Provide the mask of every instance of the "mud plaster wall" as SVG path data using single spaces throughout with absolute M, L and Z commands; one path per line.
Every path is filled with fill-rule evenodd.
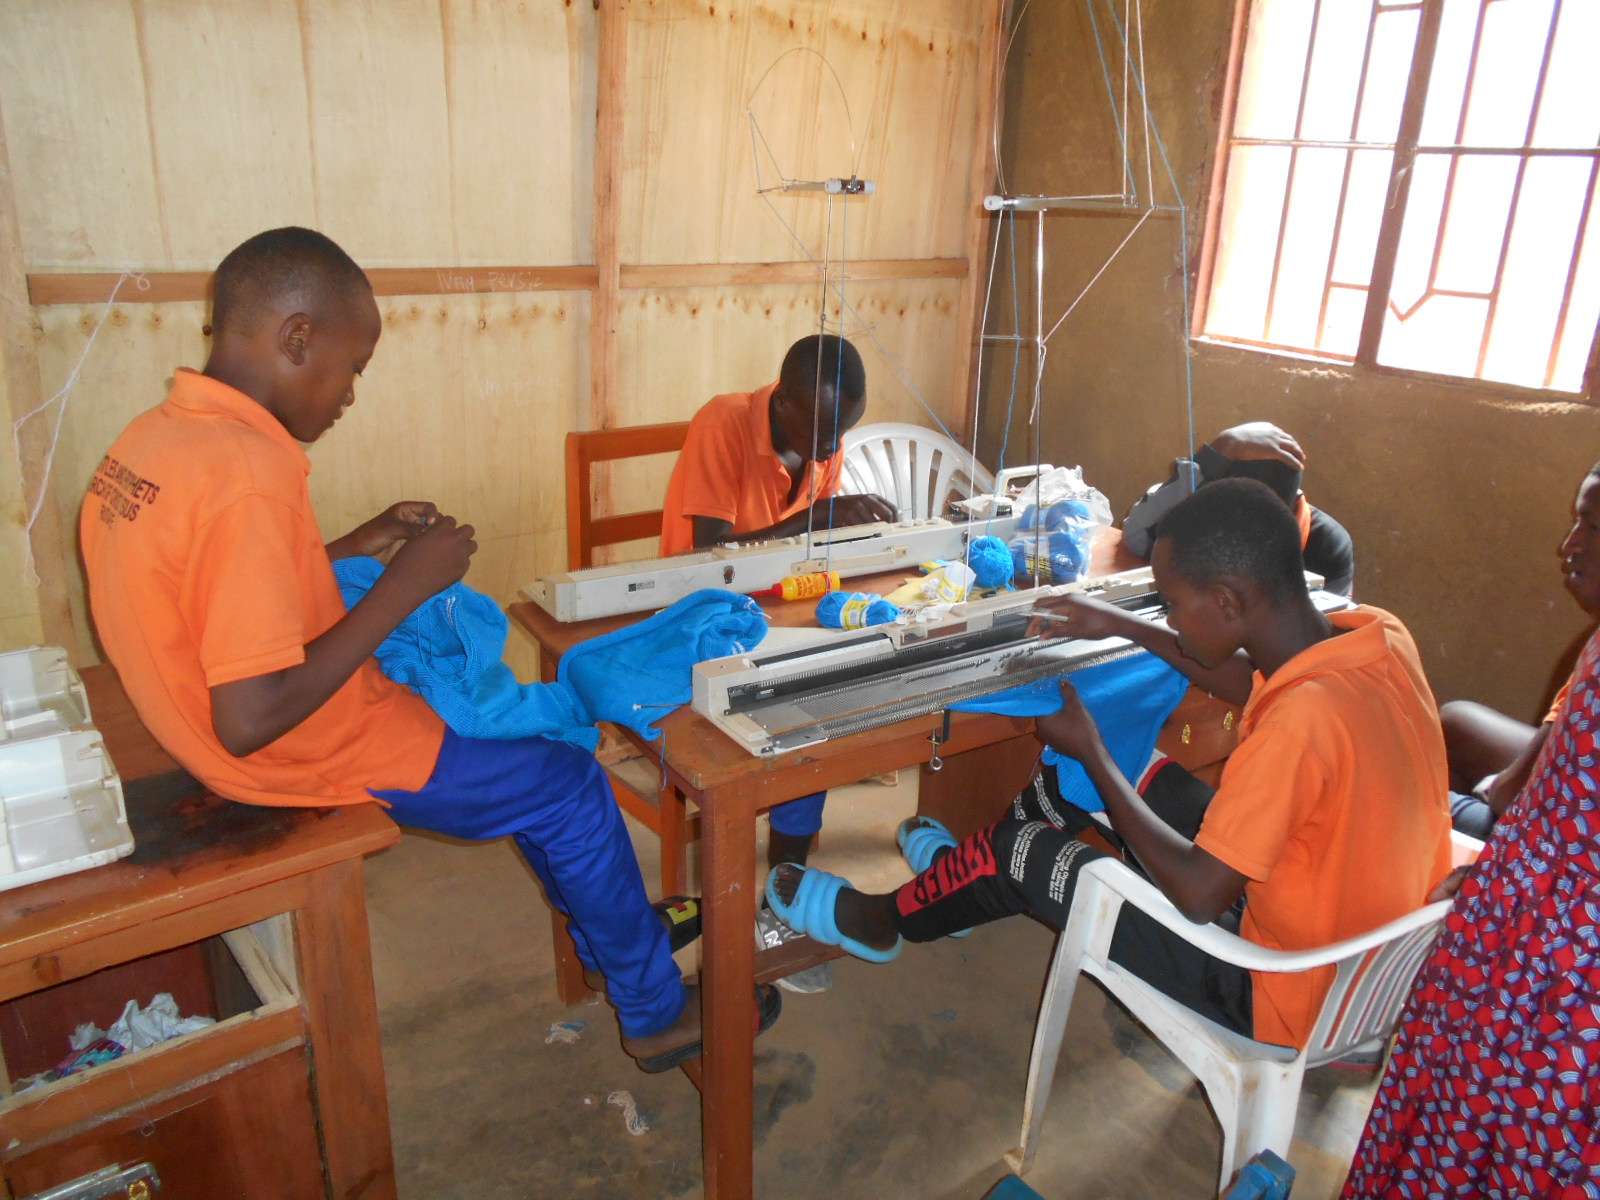
M 1307 451 L 1306 494 L 1345 523 L 1357 545 L 1357 597 L 1400 614 L 1414 631 L 1439 700 L 1470 696 L 1535 721 L 1588 626 L 1560 584 L 1555 548 L 1566 532 L 1572 497 L 1583 473 L 1600 455 L 1600 411 L 1584 405 L 1513 398 L 1489 385 L 1406 379 L 1193 343 L 1195 425 L 1199 441 L 1236 421 L 1269 418 L 1294 433 Z M 1043 460 L 1081 464 L 1121 515 L 1143 487 L 1163 476 L 1185 442 L 1182 345 L 1183 303 L 1176 218 L 1153 218 L 1050 344 L 1043 390 Z M 1083 0 L 1032 0 L 1009 58 L 1000 156 L 1011 191 L 1077 194 L 1118 190 L 1122 167 L 1090 24 Z M 1234 4 L 1229 0 L 1144 0 L 1144 34 L 1151 108 L 1188 207 L 1191 259 L 1197 262 Z M 1132 225 L 1123 218 L 1053 215 L 1046 220 L 1046 323 L 1063 310 Z M 994 462 L 1004 439 L 1012 358 L 990 353 L 980 422 L 984 460 Z M 1013 463 L 1033 458 L 1026 422 L 1032 358 L 1023 361 L 1006 458 Z M 1032 218 L 1017 223 L 1021 315 L 1031 331 Z M 1011 330 L 1010 262 L 1001 254 L 992 304 L 990 330 Z M 1158 195 L 1172 199 L 1159 158 L 1155 160 Z M 1116 39 L 1103 3 L 1098 10 L 1102 38 Z

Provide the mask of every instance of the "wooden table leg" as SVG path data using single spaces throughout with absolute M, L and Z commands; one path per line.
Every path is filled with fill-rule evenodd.
M 682 893 L 686 874 L 687 806 L 683 793 L 674 785 L 669 783 L 658 792 L 658 804 L 660 835 L 660 874 L 663 898 Z
M 310 1030 L 318 1120 L 325 1151 L 328 1177 L 334 1200 L 394 1200 L 396 1189 L 384 1071 L 382 1062 L 361 860 L 355 858 L 326 867 L 308 877 L 308 900 L 294 917 L 300 990 Z
M 574 1005 L 587 1000 L 593 993 L 584 978 L 583 964 L 577 954 L 568 926 L 568 917 L 551 905 L 549 909 L 552 927 L 552 946 L 557 997 L 565 1005 Z
M 754 1022 L 755 816 L 750 795 L 707 795 L 700 799 L 703 854 L 705 944 L 702 971 L 702 1017 L 705 1043 L 702 1105 L 704 1192 L 707 1200 L 742 1200 L 753 1195 L 753 1092 Z

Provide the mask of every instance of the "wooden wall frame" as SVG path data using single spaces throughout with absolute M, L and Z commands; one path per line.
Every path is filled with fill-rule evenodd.
M 984 332 L 980 327 L 981 289 L 986 285 L 989 233 L 996 217 L 982 208 L 982 201 L 996 179 L 998 129 L 1003 116 L 1003 92 L 1005 73 L 1004 42 L 1011 22 L 1012 0 L 988 0 L 980 38 L 978 102 L 974 133 L 976 145 L 968 186 L 969 214 L 965 261 L 968 269 L 962 290 L 957 327 L 964 335 L 956 376 L 963 386 L 960 435 L 967 445 L 974 444 L 979 360 L 977 349 Z
M 377 296 L 452 295 L 550 291 L 610 292 L 614 302 L 617 291 L 695 287 L 814 283 L 820 280 L 820 268 L 812 262 L 797 260 L 742 263 L 646 264 L 612 264 L 612 269 L 603 273 L 599 265 L 427 266 L 403 268 L 371 268 L 366 271 Z M 41 272 L 26 275 L 26 305 L 39 306 L 103 303 L 120 276 L 115 272 Z M 140 286 L 123 288 L 118 304 L 197 302 L 207 300 L 211 272 L 141 272 L 136 277 Z M 849 280 L 965 278 L 969 258 L 857 260 L 847 266 Z M 597 193 L 597 248 L 599 197 Z

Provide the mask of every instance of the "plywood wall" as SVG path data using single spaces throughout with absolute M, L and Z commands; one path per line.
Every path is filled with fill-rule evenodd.
M 22 495 L 19 460 L 8 435 L 0 452 L 0 576 L 9 582 L 0 596 L 0 650 L 29 645 L 42 641 L 44 636 L 25 527 L 27 514 Z
M 968 0 L 837 0 L 833 2 L 735 3 L 647 0 L 631 9 L 619 241 L 623 261 L 642 263 L 744 263 L 812 258 L 836 277 L 843 261 L 957 258 L 963 254 L 972 208 L 967 192 L 975 141 L 981 5 Z M 755 389 L 773 380 L 787 346 L 818 328 L 820 288 L 809 284 L 659 288 L 624 293 L 619 333 L 624 357 L 612 416 L 617 424 L 687 418 L 714 393 Z M 964 383 L 957 380 L 959 279 L 846 282 L 842 330 L 860 346 L 869 374 L 868 422 L 895 421 L 960 428 Z M 759 182 L 859 174 L 877 185 L 873 197 L 832 203 L 817 194 L 757 196 Z M 658 504 L 672 464 L 664 460 L 617 471 L 608 478 L 614 505 L 624 511 Z M 830 301 L 829 330 L 841 329 L 838 297 Z M 690 78 L 700 102 L 686 105 L 682 89 Z
M 619 385 L 618 424 L 687 419 L 711 394 L 753 390 L 775 380 L 783 353 L 794 340 L 816 330 L 820 291 L 815 287 L 779 285 L 735 288 L 687 288 L 627 292 L 621 322 L 622 343 L 629 348 Z M 948 336 L 955 323 L 960 280 L 882 280 L 845 285 L 846 331 L 860 347 L 868 378 L 867 421 L 959 427 L 961 395 L 955 384 L 957 339 Z M 670 460 L 652 461 L 617 470 L 611 478 L 615 505 L 620 512 L 658 506 L 671 470 Z M 830 307 L 830 329 L 839 327 L 837 300 Z
M 868 202 L 835 207 L 833 253 L 839 253 L 841 226 L 848 225 L 848 256 L 855 258 L 916 258 L 960 255 L 967 226 L 967 173 L 974 145 L 979 24 L 974 0 L 803 0 L 707 4 L 702 0 L 645 0 L 632 8 L 621 224 L 622 257 L 629 262 L 748 262 L 799 258 L 785 221 L 816 254 L 822 246 L 827 205 L 815 195 L 777 198 L 772 209 L 757 199 L 750 115 L 755 117 L 772 158 L 762 157 L 763 176 L 771 184 L 774 162 L 790 178 L 816 179 L 854 172 L 877 183 L 878 195 Z M 692 88 L 697 102 L 687 105 L 685 89 Z
M 583 262 L 589 259 L 595 13 L 589 3 L 396 0 L 20 0 L 0 6 L 0 90 L 27 269 L 209 269 L 245 236 L 280 224 L 309 224 L 333 236 L 365 266 Z
M 500 598 L 565 561 L 562 438 L 569 429 L 684 418 L 713 393 L 757 387 L 773 378 L 784 348 L 817 326 L 818 289 L 811 283 L 724 282 L 729 274 L 678 287 L 671 266 L 802 260 L 784 222 L 818 255 L 828 206 L 816 196 L 779 199 L 776 213 L 756 195 L 746 106 L 759 76 L 777 61 L 755 101 L 766 138 L 793 175 L 836 175 L 851 170 L 837 70 L 856 137 L 855 169 L 879 184 L 871 200 L 834 205 L 834 258 L 943 260 L 924 276 L 847 284 L 872 386 L 870 420 L 960 421 L 956 324 L 964 282 L 948 263 L 964 254 L 984 0 L 746 0 L 715 4 L 641 0 L 607 7 L 557 0 L 20 0 L 0 7 L 0 118 L 12 167 L 9 198 L 26 273 L 208 271 L 232 245 L 264 227 L 301 222 L 327 231 L 367 267 L 547 266 L 594 263 L 597 49 L 602 16 L 627 21 L 616 241 L 622 264 L 664 264 L 669 274 L 618 297 L 615 393 L 590 396 L 590 291 L 503 291 L 469 295 L 440 275 L 436 294 L 382 297 L 385 332 L 352 411 L 313 453 L 313 495 L 329 538 L 400 498 L 428 498 L 478 526 L 480 550 L 468 581 Z M 113 307 L 71 394 L 46 499 L 69 533 L 91 468 L 129 417 L 160 400 L 173 367 L 203 363 L 205 304 L 199 295 L 172 303 L 122 303 Z M 104 304 L 35 304 L 23 325 L 37 359 L 35 399 L 53 394 L 81 356 Z M 0 569 L 16 579 L 26 543 L 16 532 L 21 464 L 2 459 Z M 619 475 L 612 490 L 619 509 L 658 504 L 669 463 Z M 79 661 L 96 656 L 73 546 L 62 555 Z M 0 645 L 38 637 L 37 603 L 0 603 Z

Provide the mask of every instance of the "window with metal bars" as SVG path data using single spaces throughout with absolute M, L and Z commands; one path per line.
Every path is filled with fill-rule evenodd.
M 1597 396 L 1596 333 L 1600 318 L 1600 217 L 1594 216 L 1600 135 L 1600 0 L 1239 0 L 1201 265 L 1194 334 L 1205 339 L 1382 368 L 1469 378 L 1535 389 Z

